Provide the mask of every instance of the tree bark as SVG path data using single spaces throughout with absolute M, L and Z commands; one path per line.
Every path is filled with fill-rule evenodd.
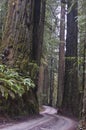
M 40 65 L 40 61 L 42 52 L 43 36 L 44 32 L 44 27 L 45 13 L 46 0 L 41 0 L 43 1 L 39 0 L 35 0 L 34 7 L 34 19 L 33 24 L 34 22 L 33 27 L 33 33 L 32 48 L 32 60 L 36 61 L 37 64 Z
M 64 78 L 65 64 L 65 57 L 64 59 L 65 55 L 65 5 L 62 1 L 61 4 L 61 14 L 60 18 L 61 16 L 60 21 L 60 37 L 59 52 L 59 61 L 58 76 L 58 84 L 57 97 L 58 95 L 57 100 L 57 104 L 60 108 L 61 107 L 63 98 L 64 84 Z
M 83 78 L 84 88 L 83 101 L 83 105 L 82 116 L 85 122 L 86 122 L 86 40 L 85 38 L 84 45 L 84 65 L 83 70 L 84 68 L 83 73 L 84 73 Z
M 66 47 L 65 68 L 65 84 L 64 89 L 63 104 L 62 104 L 64 108 L 74 115 L 77 116 L 79 116 L 79 95 L 78 80 L 78 71 L 77 56 L 77 47 L 78 43 L 77 38 L 78 28 L 76 19 L 77 15 L 77 10 L 78 6 L 77 5 L 77 0 L 67 15 L 67 32 Z M 72 3 L 70 2 L 72 1 L 68 1 L 67 3 L 68 7 L 68 9 L 70 8 Z
M 53 65 L 53 57 L 51 57 L 50 63 L 51 61 L 50 65 L 51 69 L 50 67 L 50 80 L 49 78 L 50 82 L 50 86 L 49 99 L 49 105 L 52 106 L 53 106 L 53 97 L 54 85 L 54 78 Z
M 25 74 L 30 74 L 31 69 L 33 70 L 34 66 L 34 62 L 38 65 L 40 64 L 41 56 L 40 51 L 41 53 L 42 45 L 43 40 L 40 44 L 41 39 L 39 36 L 39 29 L 41 30 L 42 27 L 42 32 L 41 36 L 43 39 L 43 33 L 44 21 L 42 25 L 41 22 L 41 18 L 43 17 L 41 14 L 42 9 L 41 6 L 41 0 L 9 0 L 8 5 L 8 12 L 7 17 L 4 34 L 0 51 L 2 52 L 2 63 L 14 68 L 15 67 L 19 69 L 19 71 Z M 38 113 L 38 107 L 37 90 L 38 82 L 36 81 L 37 77 L 36 75 L 36 77 L 34 80 L 34 81 L 36 85 L 35 89 L 31 89 L 29 93 L 24 95 L 23 98 L 24 103 L 26 107 L 25 108 L 25 109 L 30 110 L 35 112 L 33 113 Z M 29 67 L 29 63 L 32 63 L 33 61 L 33 68 L 32 68 Z M 39 47 L 41 43 L 41 48 L 39 48 Z M 15 108 L 14 112 L 16 110 Z
M 48 104 L 49 92 L 49 75 L 48 66 L 45 66 L 44 71 L 44 76 L 43 89 L 44 98 L 43 99 L 43 104 L 47 104 L 46 105 Z

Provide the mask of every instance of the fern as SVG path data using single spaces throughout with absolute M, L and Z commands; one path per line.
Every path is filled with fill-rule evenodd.
M 35 85 L 31 79 L 31 78 L 27 76 L 27 78 L 22 76 L 14 69 L 6 68 L 8 67 L 4 65 L 0 65 L 0 91 L 3 97 L 5 97 L 7 99 L 9 95 L 13 98 L 17 97 L 15 96 L 17 95 L 22 96 L 27 90 L 28 92 L 30 88 L 34 88 L 35 86 Z

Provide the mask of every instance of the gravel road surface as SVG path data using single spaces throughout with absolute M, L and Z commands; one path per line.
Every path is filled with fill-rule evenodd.
M 25 122 L 16 123 L 12 123 L 4 125 L 0 127 L 0 130 L 76 130 L 77 124 L 77 122 L 70 119 L 66 117 L 60 116 L 56 114 L 57 112 L 57 110 L 51 107 L 47 106 L 42 106 L 44 107 L 44 111 L 39 113 L 43 116 L 42 117 L 30 120 L 24 121 Z

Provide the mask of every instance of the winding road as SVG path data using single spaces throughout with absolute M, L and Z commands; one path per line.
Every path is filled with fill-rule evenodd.
M 33 119 L 28 121 L 28 120 L 23 122 L 14 124 L 12 123 L 5 125 L 1 127 L 0 126 L 0 130 L 76 130 L 77 124 L 78 123 L 68 118 L 61 116 L 57 115 L 56 113 L 57 113 L 56 109 L 52 108 L 53 107 L 43 106 L 44 107 L 44 111 L 39 113 L 43 116 L 36 119 Z

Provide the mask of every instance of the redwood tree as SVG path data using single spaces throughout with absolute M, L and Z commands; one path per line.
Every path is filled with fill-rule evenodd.
M 42 3 L 44 2 L 40 0 L 23 0 L 25 1 L 19 0 L 9 0 L 8 3 L 8 11 L 3 38 L 2 43 L 0 50 L 0 51 L 2 54 L 2 58 L 1 63 L 6 65 L 10 67 L 11 68 L 17 68 L 19 73 L 22 73 L 22 75 L 27 75 L 31 77 L 35 84 L 35 88 L 33 89 L 31 89 L 22 96 L 22 99 L 20 97 L 19 101 L 17 100 L 20 104 L 20 106 L 17 106 L 17 109 L 15 109 L 16 101 L 14 100 L 11 101 L 15 104 L 12 106 L 9 105 L 9 107 L 13 107 L 11 109 L 11 110 L 8 108 L 8 112 L 10 110 L 10 113 L 14 111 L 14 114 L 16 110 L 19 114 L 19 110 L 20 108 L 22 112 L 26 110 L 26 112 L 33 113 L 38 113 L 38 105 L 37 96 L 36 92 L 38 83 L 37 81 L 38 67 L 40 64 L 41 55 L 42 45 L 43 39 L 41 42 L 41 40 L 43 36 L 43 28 L 44 22 L 42 21 L 41 20 L 43 16 L 42 14 L 43 8 Z M 5 103 L 6 106 L 10 102 L 9 100 Z M 39 36 L 40 32 L 41 30 L 41 36 Z
M 67 3 L 67 7 L 69 11 L 67 15 L 67 31 L 66 48 L 65 65 L 65 82 L 64 89 L 63 104 L 62 103 L 63 107 L 64 108 L 70 112 L 71 113 L 77 116 L 79 115 L 79 96 L 78 79 L 78 70 L 77 57 L 77 53 L 78 39 L 77 41 L 78 33 L 78 24 L 76 18 L 78 14 L 77 13 L 78 2 L 76 0 L 73 5 L 72 3 L 73 2 L 68 0 Z
M 58 92 L 57 96 L 58 96 L 57 100 L 57 104 L 60 108 L 61 107 L 63 98 L 64 83 L 64 78 L 65 64 L 65 57 L 64 59 L 65 55 L 65 1 L 63 0 L 61 2 L 61 9 L 60 24 L 60 36 L 59 51 L 59 61 L 58 76 L 58 88 L 57 92 Z

